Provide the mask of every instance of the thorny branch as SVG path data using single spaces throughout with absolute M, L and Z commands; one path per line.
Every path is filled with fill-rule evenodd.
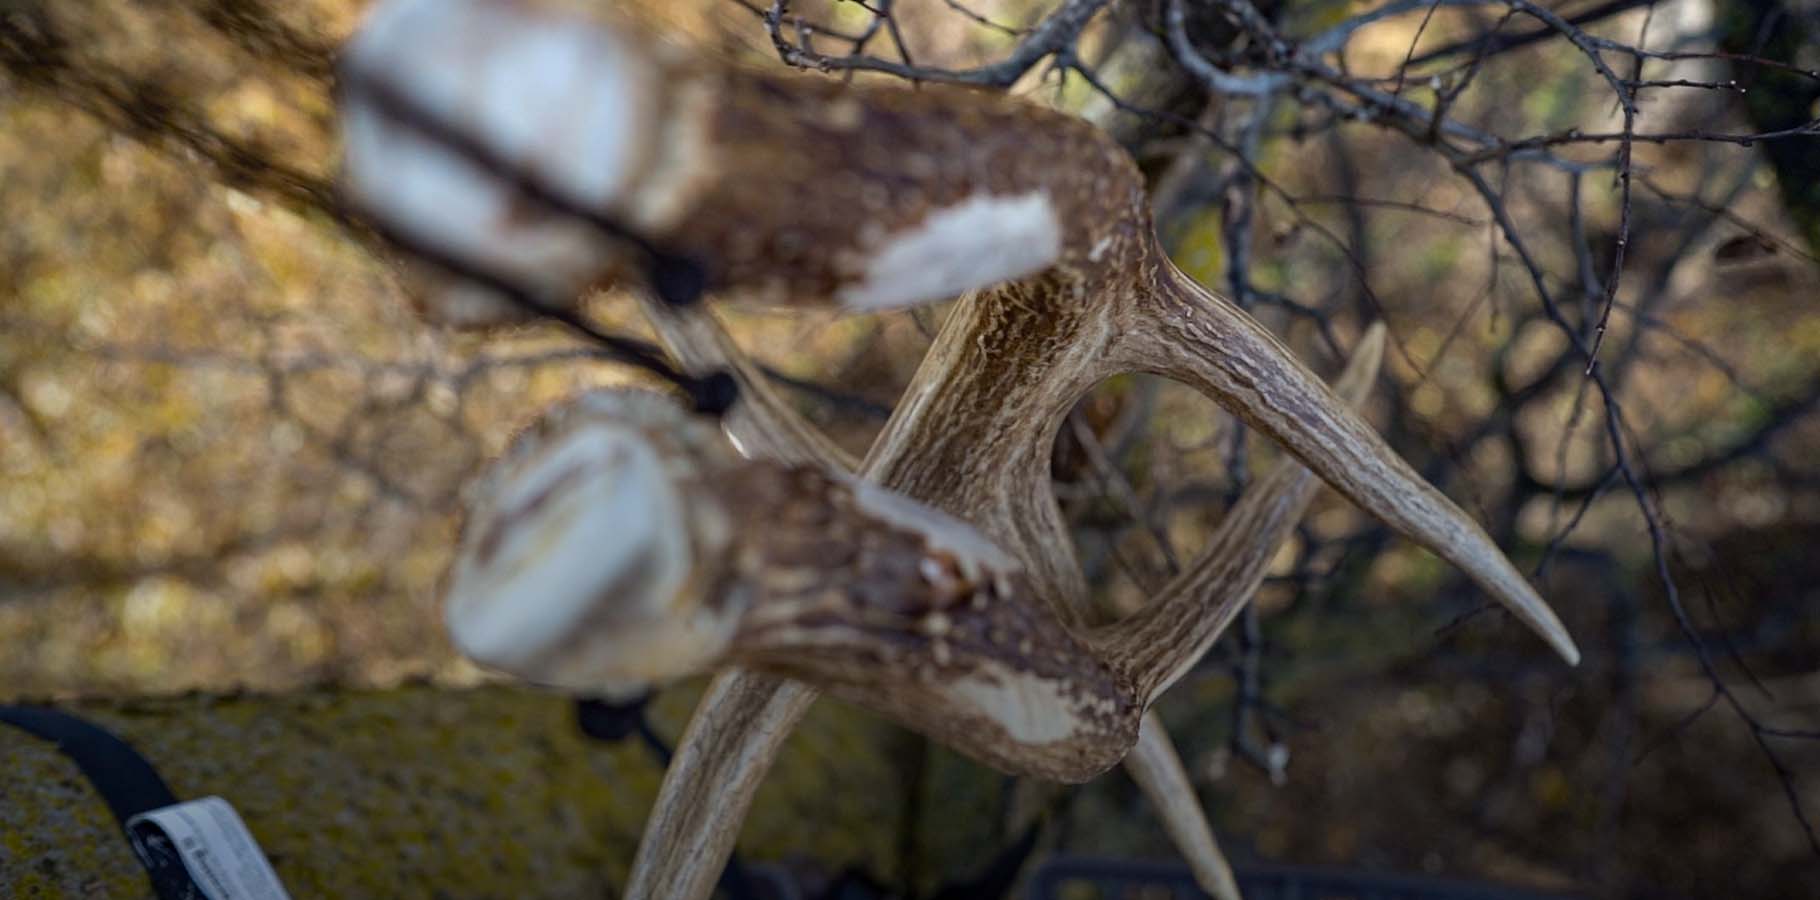
M 942 82 L 1000 88 L 1010 87 L 1041 61 L 1073 46 L 1094 16 L 1107 6 L 1110 0 L 1067 0 L 1027 31 L 1015 49 L 1000 62 L 961 71 L 913 64 L 899 36 L 895 38 L 902 58 L 897 62 L 862 52 L 880 24 L 896 33 L 888 2 L 869 7 L 873 14 L 873 25 L 860 34 L 848 37 L 821 26 L 805 27 L 800 19 L 789 14 L 789 0 L 774 0 L 760 14 L 781 59 L 790 65 L 827 72 L 870 71 L 917 81 Z M 816 52 L 802 36 L 815 32 L 847 41 L 852 52 L 837 56 Z M 783 31 L 787 23 L 798 31 L 799 39 L 794 42 Z

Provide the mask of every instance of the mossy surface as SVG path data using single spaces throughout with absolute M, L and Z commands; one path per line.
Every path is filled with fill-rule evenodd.
M 370 692 L 325 691 L 280 695 L 79 702 L 63 706 L 125 737 L 156 766 L 180 798 L 222 795 L 240 812 L 294 897 L 489 898 L 617 896 L 662 774 L 650 753 L 635 741 L 604 744 L 579 735 L 565 698 L 506 687 L 454 691 L 421 686 Z M 889 770 L 890 727 L 857 711 L 826 706 L 810 716 L 764 787 L 742 838 L 742 849 L 760 859 L 798 855 L 890 873 L 904 806 L 901 786 Z M 0 898 L 148 897 L 149 886 L 101 799 L 71 762 L 48 743 L 11 728 L 0 728 Z M 651 714 L 660 733 L 678 735 L 694 698 L 684 690 L 661 700 Z

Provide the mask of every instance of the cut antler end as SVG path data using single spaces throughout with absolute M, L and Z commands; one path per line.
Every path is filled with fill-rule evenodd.
M 865 311 L 897 308 L 953 298 L 965 291 L 1034 273 L 1054 263 L 1060 257 L 1063 228 L 1046 191 L 1037 190 L 1014 196 L 975 195 L 951 207 L 930 211 L 921 222 L 876 239 L 871 255 L 853 253 L 858 278 L 837 291 L 837 298 L 849 308 Z
M 695 452 L 674 452 L 680 440 L 693 451 L 710 452 L 718 438 L 705 423 L 693 422 L 667 398 L 635 390 L 590 393 L 525 433 L 481 486 L 449 580 L 445 615 L 452 638 L 460 651 L 479 663 L 537 683 L 574 690 L 621 692 L 698 671 L 722 652 L 732 637 L 733 619 L 704 601 L 711 593 L 696 587 L 713 576 L 715 550 L 727 543 L 728 525 L 716 506 L 688 496 Z

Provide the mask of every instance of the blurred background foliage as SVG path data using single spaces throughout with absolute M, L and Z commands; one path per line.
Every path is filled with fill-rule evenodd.
M 1321 372 L 1373 317 L 1388 321 L 1396 344 L 1370 416 L 1408 459 L 1479 518 L 1538 583 L 1588 651 L 1585 665 L 1565 671 L 1451 571 L 1330 496 L 1319 501 L 1249 615 L 1163 707 L 1234 856 L 1447 872 L 1622 895 L 1810 896 L 1820 852 L 1799 812 L 1820 816 L 1820 748 L 1776 733 L 1820 727 L 1820 307 L 1819 139 L 1636 143 L 1622 277 L 1601 364 L 1623 403 L 1625 434 L 1669 534 L 1661 560 L 1691 621 L 1679 627 L 1636 499 L 1616 476 L 1603 413 L 1485 202 L 1440 158 L 1376 123 L 1151 89 L 1155 4 L 1132 2 L 1082 38 L 1105 86 L 1173 117 L 1120 116 L 1084 78 L 1028 76 L 1015 91 L 1096 117 L 1126 142 L 1157 184 L 1160 228 L 1186 271 L 1247 305 Z M 448 651 L 436 603 L 467 480 L 538 409 L 584 386 L 636 379 L 550 327 L 481 335 L 440 330 L 419 320 L 384 251 L 336 224 L 333 56 L 366 4 L 352 0 L 0 0 L 0 635 L 0 697 L 397 684 L 414 676 L 467 685 L 483 677 Z M 1134 376 L 1108 381 L 1083 401 L 1058 441 L 1055 485 L 1095 589 L 1110 609 L 1132 609 L 1200 544 L 1267 447 L 1186 388 Z M 850 448 L 862 451 L 928 345 L 941 309 L 868 316 L 724 311 L 741 346 L 799 384 L 790 396 Z M 1589 315 L 1620 232 L 1621 195 L 1604 145 L 1564 142 L 1554 152 L 1587 166 L 1482 165 L 1552 291 Z M 981 817 L 1009 842 L 1033 806 L 1058 810 L 1046 845 L 1098 852 L 1167 853 L 1133 788 L 1118 776 L 1058 800 L 1028 786 L 981 792 L 991 777 L 938 751 L 914 751 L 915 784 L 955 803 L 924 814 Z M 1587 62 L 1557 38 L 1489 56 L 1451 106 L 1453 117 L 1502 136 L 1611 130 L 1618 110 Z M 1815 120 L 1813 81 L 1704 59 L 1652 63 L 1649 78 L 1709 85 L 1641 93 L 1640 132 L 1750 134 Z M 1816 7 L 1735 0 L 1627 4 L 1586 29 L 1662 48 L 1716 49 L 1820 67 Z M 1051 4 L 1033 0 L 900 1 L 892 16 L 919 64 L 962 67 L 999 58 Z M 1500 25 L 1492 9 L 1447 9 L 1366 25 L 1345 51 L 1348 72 L 1387 74 L 1426 103 L 1461 76 L 1411 62 Z M 761 20 L 735 0 L 613 4 L 678 41 L 776 66 Z M 1376 5 L 1289 0 L 1264 7 L 1287 34 L 1312 34 Z M 877 7 L 825 0 L 792 11 L 845 29 L 864 29 Z M 606 292 L 591 312 L 628 334 L 644 332 L 628 298 Z M 1755 725 L 1722 703 L 1687 634 L 1696 634 Z M 1237 142 L 1221 149 L 1179 125 L 1198 120 Z M 979 847 L 927 847 L 924 853 L 976 859 Z

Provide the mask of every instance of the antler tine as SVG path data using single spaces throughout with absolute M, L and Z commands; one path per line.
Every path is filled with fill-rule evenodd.
M 1225 518 L 1210 545 L 1143 610 L 1109 628 L 1101 650 L 1133 674 L 1140 694 L 1152 702 L 1209 648 L 1260 585 L 1270 558 L 1312 499 L 1319 481 L 1294 460 L 1284 460 L 1262 479 L 1253 484 Z M 1123 764 L 1151 803 L 1173 841 L 1190 865 L 1199 886 L 1218 900 L 1240 900 L 1237 885 L 1163 723 L 1153 710 L 1143 717 L 1138 742 Z M 1377 376 L 1386 332 L 1379 322 L 1366 331 L 1336 386 L 1336 392 L 1354 407 L 1362 403 Z
M 699 702 L 669 764 L 657 798 L 640 840 L 623 897 L 627 900 L 700 900 L 709 896 L 729 858 L 752 800 L 788 736 L 820 694 L 819 689 L 801 682 L 735 667 L 719 674 Z
M 1208 547 L 1145 608 L 1102 630 L 1100 645 L 1104 654 L 1133 675 L 1143 696 L 1151 703 L 1204 654 L 1253 595 L 1262 581 L 1268 564 L 1314 496 L 1320 482 L 1294 458 L 1286 458 L 1249 487 L 1223 519 Z M 1375 323 L 1366 331 L 1334 388 L 1350 407 L 1362 404 L 1378 374 L 1386 334 L 1382 323 Z
M 1461 569 L 1546 641 L 1570 664 L 1578 663 L 1579 651 L 1558 618 L 1476 522 L 1415 472 L 1256 321 L 1223 298 L 1205 290 L 1164 259 L 1142 299 L 1150 308 L 1133 317 L 1122 351 L 1131 366 L 1192 384 L 1283 446 L 1330 485 L 1370 513 Z
M 1229 863 L 1220 847 L 1195 793 L 1191 782 L 1159 716 L 1153 711 L 1144 714 L 1137 743 L 1124 760 L 1125 768 L 1155 809 L 1172 841 L 1188 862 L 1197 884 L 1216 900 L 1242 900 Z
M 545 190 L 640 228 L 661 228 L 676 214 L 699 176 L 699 118 L 674 112 L 699 107 L 704 88 L 689 78 L 669 77 L 664 51 L 617 28 L 592 28 L 547 5 L 391 0 L 377 7 L 345 54 L 348 67 L 464 132 L 501 162 L 534 172 Z M 349 188 L 363 203 L 539 287 L 554 298 L 570 297 L 623 262 L 624 249 L 608 246 L 578 222 L 515 199 L 514 177 L 443 149 L 410 121 L 393 121 L 357 87 L 344 93 Z M 733 667 L 721 673 L 699 705 L 668 769 L 633 866 L 627 897 L 706 898 L 732 847 L 752 797 L 783 741 L 819 692 L 811 686 Z M 687 369 L 730 371 L 740 383 L 742 400 L 727 418 L 726 427 L 743 451 L 754 456 L 851 469 L 853 460 L 778 399 L 719 325 L 703 310 L 666 310 L 646 299 L 645 309 L 665 346 Z M 496 324 L 523 319 L 521 311 L 477 286 L 444 284 L 422 297 L 432 318 L 461 324 Z M 596 73 L 584 97 L 550 88 L 551 68 L 567 64 Z M 526 141 L 525 125 L 541 120 L 565 141 Z M 570 113 L 579 100 L 592 113 L 578 121 Z M 564 83 L 571 89 L 589 80 L 572 74 Z M 504 134 L 514 140 L 483 144 Z

